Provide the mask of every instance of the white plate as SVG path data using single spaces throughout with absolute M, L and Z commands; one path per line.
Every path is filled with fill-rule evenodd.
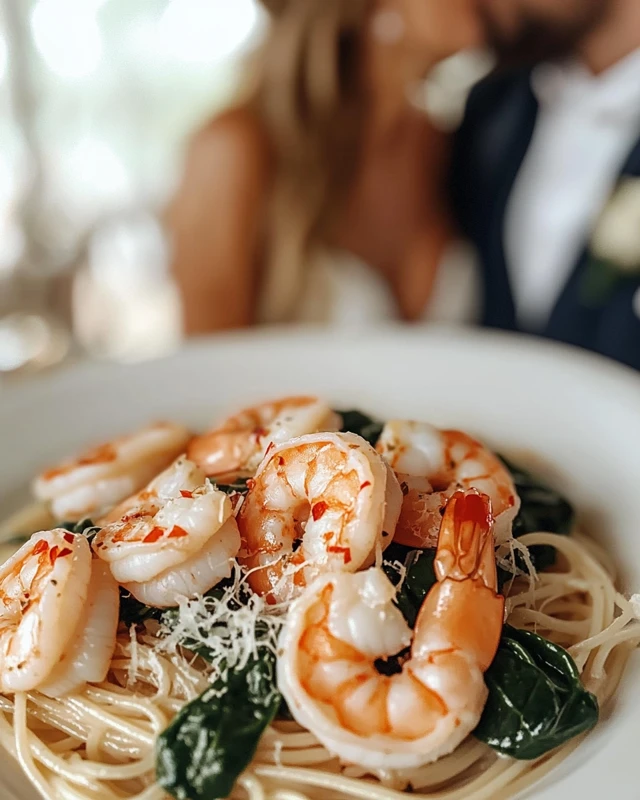
M 339 407 L 356 406 L 381 416 L 398 415 L 464 428 L 483 436 L 501 450 L 532 459 L 575 504 L 590 530 L 610 547 L 623 570 L 622 583 L 627 592 L 640 585 L 640 378 L 630 371 L 582 352 L 500 334 L 390 331 L 353 334 L 347 339 L 324 332 L 242 335 L 194 344 L 170 359 L 130 367 L 89 365 L 49 375 L 4 392 L 0 400 L 0 508 L 4 513 L 23 501 L 26 481 L 35 471 L 80 446 L 159 418 L 177 418 L 202 427 L 224 412 L 255 400 L 288 393 L 317 392 Z M 577 751 L 546 779 L 524 795 L 539 800 L 563 800 L 570 796 L 586 800 L 637 800 L 640 796 L 637 743 L 640 739 L 640 659 L 634 657 L 612 711 Z M 34 798 L 15 772 L 10 758 L 0 774 L 0 797 Z

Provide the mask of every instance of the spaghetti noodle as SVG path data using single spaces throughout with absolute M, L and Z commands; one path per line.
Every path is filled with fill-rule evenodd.
M 140 635 L 121 626 L 116 651 L 107 681 L 61 699 L 50 699 L 37 692 L 0 698 L 0 744 L 18 759 L 30 780 L 44 797 L 65 800 L 160 800 L 166 796 L 154 782 L 155 740 L 183 705 L 199 695 L 207 685 L 207 675 L 178 651 L 164 653 L 149 634 Z M 401 800 L 410 786 L 414 797 L 435 800 L 505 800 L 530 785 L 564 759 L 579 744 L 580 738 L 534 761 L 520 761 L 498 756 L 489 747 L 470 737 L 450 755 L 416 770 L 370 775 L 333 757 L 312 735 L 293 722 L 275 721 L 263 735 L 253 762 L 238 780 L 232 795 L 233 800 L 316 800 L 329 797 L 345 800 Z M 607 556 L 591 541 L 580 535 L 569 537 L 546 533 L 529 533 L 519 540 L 524 546 L 548 545 L 560 554 L 555 569 L 540 573 L 534 583 L 521 576 L 506 587 L 508 622 L 515 627 L 531 630 L 568 649 L 580 671 L 584 684 L 604 706 L 615 692 L 630 653 L 640 642 L 640 629 L 633 600 L 629 601 L 615 588 L 615 574 Z

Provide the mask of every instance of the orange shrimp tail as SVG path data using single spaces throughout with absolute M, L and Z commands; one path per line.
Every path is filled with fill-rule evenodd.
M 416 626 L 416 639 L 419 627 L 424 641 L 430 641 L 433 649 L 438 649 L 438 642 L 448 641 L 453 647 L 473 654 L 482 671 L 486 670 L 495 656 L 503 626 L 504 598 L 497 593 L 497 571 L 495 561 L 491 504 L 488 497 L 474 490 L 456 492 L 449 501 L 442 522 L 434 567 L 438 583 L 432 588 L 423 605 Z
M 487 586 L 495 590 L 496 586 L 495 563 L 493 557 L 493 548 L 487 548 L 487 543 L 493 544 L 493 516 L 489 497 L 473 489 L 464 492 L 460 491 L 454 493 L 447 504 L 440 528 L 437 553 L 434 563 L 436 577 L 441 581 L 448 577 L 457 580 L 482 577 Z M 487 560 L 487 553 L 492 556 Z M 491 568 L 493 563 L 493 575 Z

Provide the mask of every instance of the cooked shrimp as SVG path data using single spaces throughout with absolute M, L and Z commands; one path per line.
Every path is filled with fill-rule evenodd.
M 192 440 L 187 451 L 188 458 L 192 460 L 210 476 L 217 476 L 225 474 L 253 474 L 262 460 L 269 447 L 301 435 L 323 431 L 335 431 L 341 427 L 341 418 L 316 397 L 301 396 L 284 398 L 246 409 L 229 418 L 217 428 Z
M 354 574 L 331 574 L 320 578 L 291 606 L 279 643 L 278 686 L 297 722 L 313 732 L 329 751 L 350 762 L 369 769 L 397 769 L 418 767 L 453 751 L 478 724 L 488 693 L 483 677 L 497 650 L 503 622 L 504 600 L 498 593 L 489 498 L 474 492 L 457 493 L 450 499 L 442 523 L 435 566 L 437 580 L 422 605 L 413 635 L 393 601 L 396 591 L 378 567 Z M 398 673 L 381 675 L 375 662 L 399 653 L 411 643 L 411 650 Z
M 273 447 L 259 467 L 237 517 L 243 544 L 243 564 L 251 569 L 248 579 L 253 590 L 274 602 L 288 599 L 322 571 L 355 571 L 373 562 L 377 549 L 382 549 L 391 541 L 402 499 L 400 488 L 391 470 L 364 439 L 349 433 L 317 433 L 300 437 Z
M 498 457 L 479 442 L 465 433 L 455 430 L 440 430 L 429 424 L 399 420 L 389 422 L 385 425 L 376 448 L 396 472 L 403 488 L 404 498 L 402 510 L 395 535 L 395 541 L 412 547 L 435 547 L 445 505 L 455 491 L 474 488 L 491 498 L 495 522 L 494 534 L 497 542 L 501 543 L 510 537 L 513 521 L 519 510 L 520 502 L 510 473 Z
M 97 535 L 92 546 L 96 554 L 108 564 L 115 579 L 138 599 L 160 607 L 176 605 L 180 596 L 192 597 L 208 590 L 230 574 L 233 560 L 240 546 L 240 538 L 229 498 L 206 481 L 204 474 L 191 462 L 181 457 L 145 489 L 128 502 L 126 513 L 117 521 L 107 523 Z
M 48 679 L 60 661 L 67 654 L 75 636 L 87 601 L 91 574 L 91 551 L 86 538 L 72 534 L 62 529 L 35 533 L 0 569 L 0 690 L 4 692 L 22 692 L 37 689 Z
M 126 587 L 131 594 L 146 605 L 154 607 L 162 607 L 174 602 L 175 598 L 182 596 L 202 595 L 222 580 L 230 576 L 233 562 L 240 548 L 240 537 L 237 524 L 234 517 L 230 517 L 199 551 L 178 566 L 160 573 L 157 577 L 142 583 L 136 582 L 127 583 Z
M 54 516 L 58 519 L 77 519 L 102 513 L 140 489 L 184 451 L 190 438 L 190 432 L 182 426 L 170 423 L 157 423 L 131 434 L 101 445 L 42 473 L 33 483 L 34 495 L 41 500 L 50 501 Z
M 100 683 L 106 679 L 115 648 L 119 613 L 119 592 L 118 587 L 106 564 L 94 558 L 91 564 L 91 576 L 88 589 L 88 597 L 80 621 L 69 646 L 56 667 L 39 689 L 42 693 L 51 697 L 59 697 L 75 690 L 86 683 Z
M 204 473 L 192 462 L 181 456 L 139 491 L 128 497 L 102 517 L 98 519 L 97 524 L 102 527 L 112 523 L 121 521 L 123 517 L 127 516 L 142 509 L 147 513 L 155 513 L 170 500 L 180 497 L 186 497 L 197 489 L 203 486 L 206 480 Z

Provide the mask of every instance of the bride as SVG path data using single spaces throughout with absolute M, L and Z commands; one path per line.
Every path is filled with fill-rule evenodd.
M 270 32 L 258 56 L 256 80 L 246 101 L 208 123 L 190 144 L 183 181 L 168 211 L 167 224 L 172 241 L 174 273 L 182 294 L 187 332 L 198 333 L 262 323 L 307 322 L 334 324 L 358 324 L 391 320 L 468 320 L 473 314 L 473 283 L 468 262 L 456 253 L 446 205 L 447 140 L 409 100 L 409 88 L 425 77 L 434 64 L 462 49 L 480 44 L 481 29 L 471 0 L 261 0 L 273 16 Z

